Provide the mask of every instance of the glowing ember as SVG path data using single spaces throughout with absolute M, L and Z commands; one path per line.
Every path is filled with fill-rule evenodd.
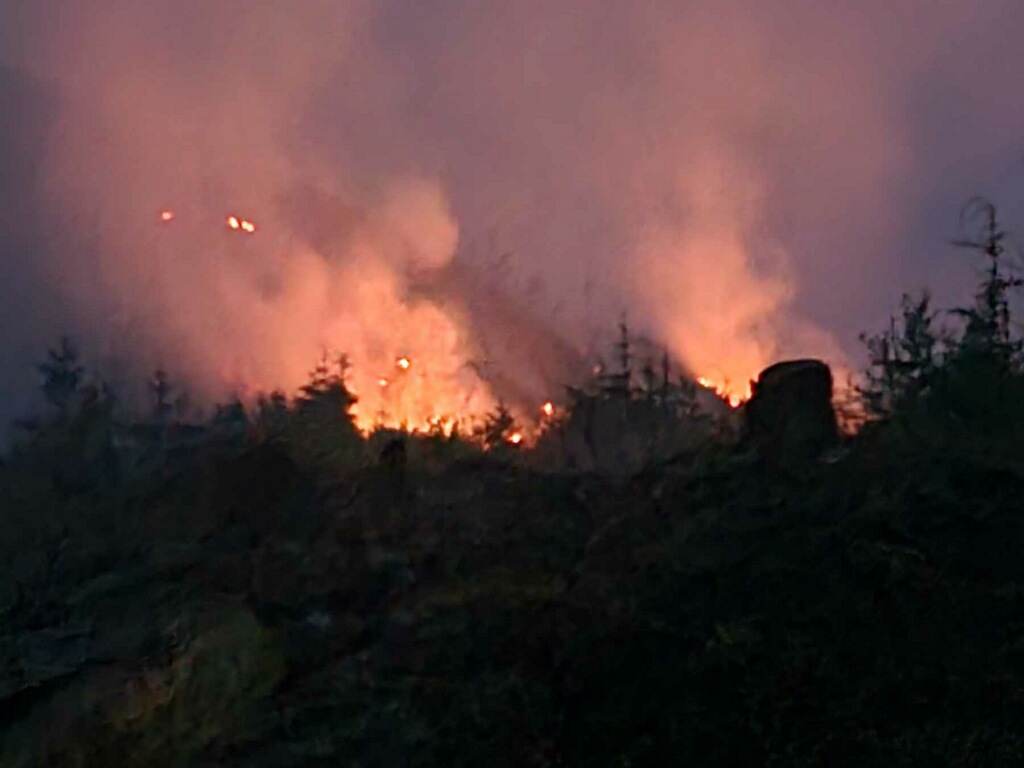
M 541 409 L 543 414 L 547 417 L 553 417 L 555 410 L 555 405 L 549 401 L 544 403 Z
M 389 384 L 390 383 L 388 379 L 383 377 L 382 377 L 378 379 L 378 383 L 381 388 L 386 388 Z
M 522 443 L 524 438 L 522 433 L 518 432 L 513 432 L 508 438 L 508 442 L 513 445 L 518 445 Z
M 240 218 L 234 215 L 229 215 L 226 219 L 226 223 L 229 229 L 246 233 L 247 234 L 253 234 L 256 230 L 256 225 L 250 220 Z
M 411 366 L 411 361 L 406 357 L 399 357 L 396 362 L 397 367 L 402 370 L 408 370 Z
M 170 210 L 161 211 L 160 216 L 161 221 L 166 222 L 172 221 L 175 217 L 174 211 Z

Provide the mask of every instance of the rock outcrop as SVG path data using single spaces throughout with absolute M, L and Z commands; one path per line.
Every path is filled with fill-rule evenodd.
M 745 406 L 744 439 L 759 449 L 765 457 L 778 461 L 814 458 L 835 445 L 838 439 L 838 429 L 832 401 L 833 387 L 831 371 L 827 364 L 818 360 L 807 359 L 777 363 L 764 370 L 752 387 L 753 395 Z

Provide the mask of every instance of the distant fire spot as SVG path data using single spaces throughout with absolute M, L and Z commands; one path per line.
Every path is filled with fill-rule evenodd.
M 252 234 L 256 232 L 256 224 L 250 220 L 241 218 L 235 215 L 229 215 L 226 219 L 226 225 L 230 230 Z

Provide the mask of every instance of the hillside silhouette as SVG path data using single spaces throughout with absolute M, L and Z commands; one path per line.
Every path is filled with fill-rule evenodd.
M 856 396 L 834 405 L 831 374 L 819 361 L 790 361 L 765 372 L 741 409 L 710 401 L 695 383 L 630 355 L 628 328 L 621 328 L 619 364 L 566 394 L 569 407 L 545 420 L 536 439 L 519 443 L 515 416 L 501 407 L 472 430 L 414 434 L 382 429 L 365 436 L 353 424 L 345 360 L 322 360 L 295 397 L 272 392 L 253 406 L 227 402 L 203 421 L 188 420 L 171 372 L 153 375 L 149 412 L 131 412 L 82 364 L 72 340 L 63 339 L 39 366 L 46 409 L 22 423 L 0 466 L 0 766 L 666 766 L 1016 766 L 1024 763 L 1024 356 L 1011 305 L 1020 281 L 993 205 L 980 199 L 965 207 L 960 243 L 985 267 L 972 305 L 940 313 L 927 296 L 905 297 L 889 328 L 865 338 L 869 366 Z

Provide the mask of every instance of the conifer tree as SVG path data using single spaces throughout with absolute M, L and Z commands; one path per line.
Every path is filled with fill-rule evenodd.
M 36 366 L 43 377 L 42 389 L 45 399 L 62 415 L 66 415 L 74 404 L 83 386 L 84 369 L 79 362 L 79 353 L 68 337 L 64 336 L 60 340 L 58 348 L 48 350 L 47 360 Z
M 961 219 L 980 219 L 980 230 L 975 236 L 954 241 L 955 245 L 983 254 L 989 260 L 984 276 L 976 291 L 974 307 L 954 309 L 953 313 L 963 318 L 966 324 L 960 345 L 961 352 L 968 355 L 980 355 L 1007 367 L 1019 365 L 1022 343 L 1013 335 L 1009 297 L 1010 291 L 1021 286 L 1024 281 L 1011 273 L 1007 259 L 1006 234 L 998 225 L 996 207 L 986 199 L 978 198 L 969 202 L 965 207 Z

